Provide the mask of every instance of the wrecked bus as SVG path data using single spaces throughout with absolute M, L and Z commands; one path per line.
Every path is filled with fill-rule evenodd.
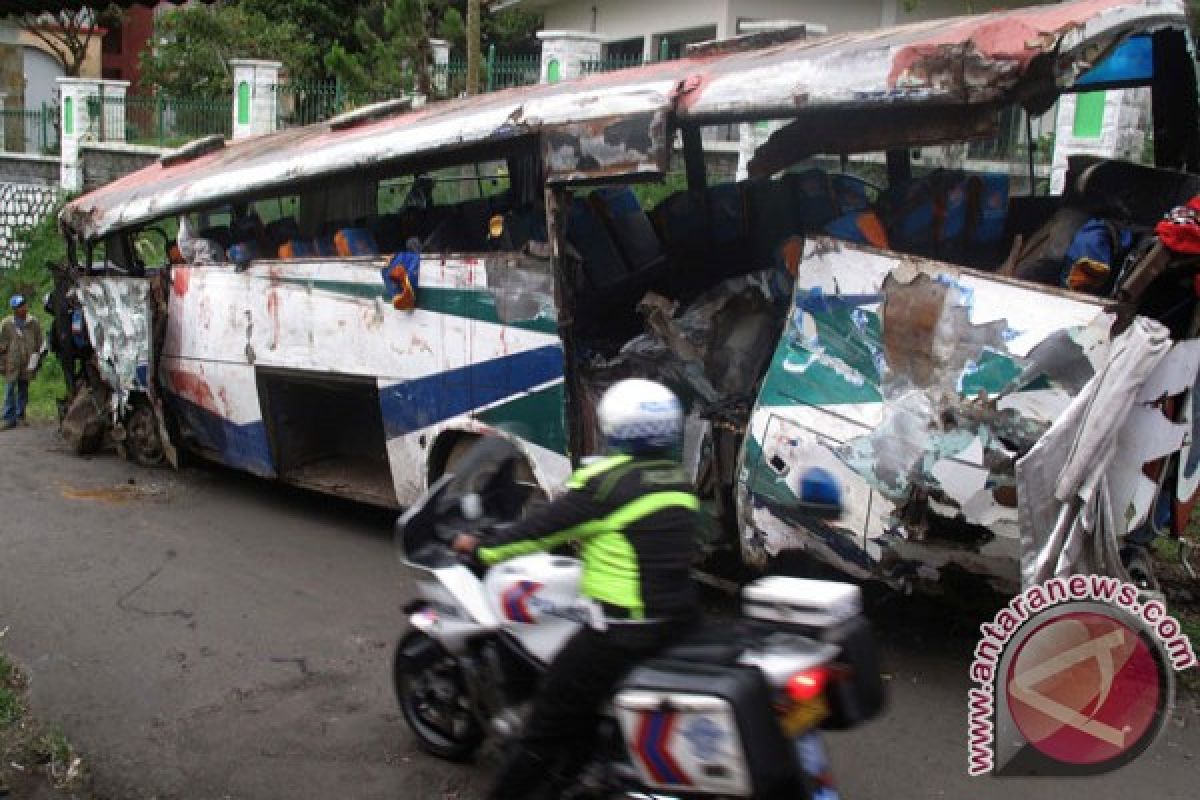
M 1197 364 L 1195 259 L 1155 237 L 1154 224 L 1199 191 L 1196 82 L 1182 3 L 1171 0 L 1086 0 L 812 39 L 788 30 L 693 46 L 682 60 L 411 108 L 403 101 L 368 107 L 319 124 L 235 142 L 204 140 L 71 202 L 60 215 L 70 262 L 56 270 L 57 339 L 70 390 L 62 428 L 80 450 L 111 439 L 140 462 L 176 461 L 179 449 L 264 477 L 385 506 L 405 506 L 482 432 L 503 432 L 527 458 L 528 478 L 552 492 L 581 456 L 600 447 L 593 407 L 604 388 L 625 376 L 653 377 L 674 387 L 688 408 L 683 461 L 711 515 L 706 545 L 764 569 L 782 552 L 799 549 L 852 575 L 909 587 L 970 573 L 1007 591 L 1038 576 L 1085 568 L 1153 582 L 1141 548 L 1159 531 L 1178 532 L 1197 483 L 1192 441 Z M 1152 165 L 1087 157 L 1071 160 L 1060 193 L 1050 196 L 1030 161 L 1023 194 L 1013 171 L 929 166 L 925 154 L 953 154 L 996 134 L 1001 121 L 1042 115 L 1063 95 L 1140 87 L 1150 94 Z M 849 511 L 840 521 L 809 514 L 804 485 L 815 464 L 842 482 Z M 747 179 L 717 174 L 706 154 L 708 129 L 741 128 Z M 1112 233 L 1078 258 L 1068 255 L 1087 226 Z

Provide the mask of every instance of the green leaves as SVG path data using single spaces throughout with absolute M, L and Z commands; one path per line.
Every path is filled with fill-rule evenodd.
M 233 58 L 261 58 L 282 61 L 289 82 L 340 80 L 349 96 L 391 94 L 403 89 L 429 90 L 431 58 L 430 38 L 445 38 L 461 59 L 466 49 L 465 0 L 369 0 L 365 3 L 340 0 L 230 0 L 224 3 L 203 4 L 168 10 L 157 17 L 156 34 L 141 55 L 143 84 L 176 97 L 227 97 L 233 92 L 228 61 Z M 494 43 L 501 54 L 537 52 L 535 33 L 542 23 L 538 15 L 512 9 L 483 15 L 483 49 Z

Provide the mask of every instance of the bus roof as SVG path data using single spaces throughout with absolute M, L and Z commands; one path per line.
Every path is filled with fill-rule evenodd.
M 289 187 L 359 171 L 431 159 L 457 149 L 538 135 L 550 183 L 662 172 L 669 162 L 672 125 L 703 125 L 772 118 L 826 119 L 832 142 L 847 152 L 856 152 L 851 136 L 861 136 L 860 150 L 877 143 L 905 112 L 926 129 L 925 144 L 977 136 L 984 111 L 991 116 L 996 104 L 1061 90 L 1135 35 L 1188 27 L 1182 0 L 1077 0 L 1073 2 L 923 22 L 877 30 L 804 39 L 785 30 L 696 46 L 684 58 L 555 84 L 530 86 L 441 102 L 343 127 L 330 121 L 242 140 L 180 163 L 151 165 L 76 199 L 65 208 L 61 220 L 68 230 L 89 240 L 168 215 L 211 206 L 239 197 L 290 191 Z M 838 114 L 858 114 L 849 130 Z

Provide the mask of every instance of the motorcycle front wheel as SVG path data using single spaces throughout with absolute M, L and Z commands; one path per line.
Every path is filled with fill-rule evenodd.
M 421 633 L 411 632 L 397 644 L 394 662 L 394 687 L 402 714 L 424 750 L 437 757 L 452 761 L 466 760 L 474 753 L 484 738 L 483 730 L 474 716 L 460 665 L 438 643 Z

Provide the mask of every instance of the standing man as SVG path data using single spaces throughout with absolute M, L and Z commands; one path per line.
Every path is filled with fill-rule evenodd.
M 17 294 L 11 297 L 9 303 L 13 313 L 0 322 L 0 363 L 5 383 L 5 395 L 0 429 L 6 430 L 14 428 L 18 423 L 27 424 L 25 419 L 29 382 L 35 375 L 44 340 L 39 321 L 30 315 L 24 297 Z

